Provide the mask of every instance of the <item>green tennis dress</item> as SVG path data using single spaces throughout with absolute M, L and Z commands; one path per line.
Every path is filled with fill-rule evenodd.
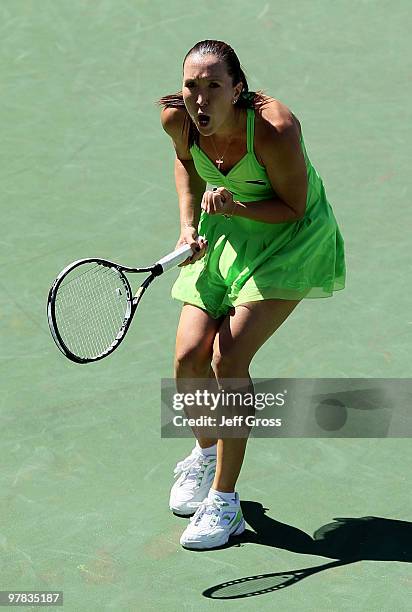
M 208 248 L 205 256 L 193 264 L 183 267 L 172 289 L 173 298 L 198 306 L 215 318 L 226 315 L 230 308 L 249 302 L 275 298 L 293 300 L 328 297 L 345 286 L 345 267 L 344 242 L 331 207 L 327 199 L 322 180 L 308 158 L 302 136 L 301 145 L 307 167 L 308 187 L 305 217 L 293 223 L 266 223 L 235 216 L 227 218 L 222 215 L 210 215 L 202 210 L 197 232 L 208 239 Z M 248 202 L 269 199 L 275 196 L 265 169 L 257 160 L 253 148 L 255 109 L 247 109 L 247 154 L 224 176 L 196 143 L 190 149 L 197 172 L 211 186 L 224 187 L 233 193 L 234 200 Z

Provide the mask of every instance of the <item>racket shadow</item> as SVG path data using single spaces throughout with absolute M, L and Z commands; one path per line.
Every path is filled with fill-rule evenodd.
M 261 595 L 288 587 L 305 578 L 325 570 L 365 560 L 395 561 L 412 562 L 412 523 L 408 522 L 370 516 L 357 518 L 334 518 L 334 522 L 324 525 L 317 529 L 312 537 L 298 529 L 270 518 L 266 513 L 267 509 L 259 503 L 251 501 L 241 501 L 242 509 L 245 520 L 254 531 L 248 529 L 234 540 L 231 545 L 243 545 L 247 543 L 254 543 L 283 549 L 302 554 L 317 555 L 335 559 L 335 561 L 309 568 L 244 577 L 210 587 L 202 593 L 204 597 L 215 599 L 236 599 Z

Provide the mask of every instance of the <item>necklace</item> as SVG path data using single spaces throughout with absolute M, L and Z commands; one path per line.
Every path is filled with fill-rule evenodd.
M 233 135 L 230 139 L 223 154 L 220 157 L 218 152 L 217 151 L 213 137 L 212 135 L 211 137 L 212 143 L 215 150 L 215 151 L 217 158 L 215 161 L 218 167 L 219 172 L 223 163 L 223 159 L 232 141 L 233 137 Z

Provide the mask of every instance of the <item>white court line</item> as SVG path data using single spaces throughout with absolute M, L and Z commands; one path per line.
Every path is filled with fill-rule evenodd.
M 269 4 L 267 3 L 264 7 L 260 14 L 257 17 L 258 20 L 262 19 L 268 12 L 269 10 Z

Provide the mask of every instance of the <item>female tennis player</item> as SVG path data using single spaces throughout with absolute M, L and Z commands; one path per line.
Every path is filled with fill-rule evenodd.
M 282 102 L 259 92 L 251 92 L 235 51 L 223 41 L 207 40 L 197 43 L 187 54 L 183 63 L 183 84 L 181 92 L 161 98 L 161 123 L 176 148 L 175 181 L 179 204 L 181 232 L 177 245 L 190 244 L 195 254 L 184 263 L 171 295 L 183 303 L 176 339 L 175 374 L 177 380 L 214 377 L 219 388 L 225 388 L 226 379 L 247 379 L 253 391 L 249 373 L 250 363 L 257 351 L 285 321 L 303 299 L 328 297 L 345 286 L 344 243 L 320 177 L 307 157 L 299 121 Z M 179 541 L 185 548 L 206 549 L 224 545 L 230 536 L 241 534 L 245 527 L 236 487 L 248 437 L 217 439 L 199 437 L 190 455 L 175 467 L 177 479 L 170 493 L 170 508 L 177 514 L 190 515 L 196 502 L 199 506 Z

